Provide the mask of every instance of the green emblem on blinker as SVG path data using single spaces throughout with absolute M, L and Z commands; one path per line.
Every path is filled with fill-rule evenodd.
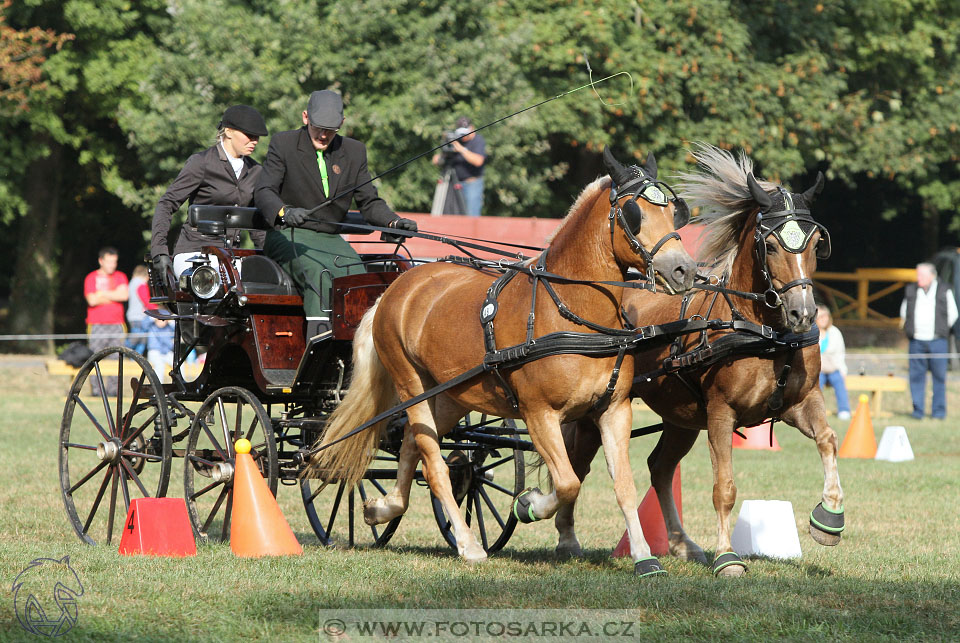
M 796 221 L 789 221 L 779 230 L 779 235 L 787 250 L 798 251 L 803 247 L 806 236 Z

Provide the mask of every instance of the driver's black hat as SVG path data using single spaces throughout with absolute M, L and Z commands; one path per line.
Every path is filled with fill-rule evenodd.
M 226 127 L 238 130 L 248 135 L 261 136 L 265 136 L 269 134 L 264 120 L 261 114 L 253 107 L 246 105 L 235 105 L 226 109 L 218 127 L 222 128 Z

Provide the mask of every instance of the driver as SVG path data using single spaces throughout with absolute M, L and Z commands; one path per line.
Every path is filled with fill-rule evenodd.
M 302 115 L 303 128 L 277 133 L 272 137 L 255 194 L 255 203 L 273 229 L 267 232 L 264 248 L 265 254 L 278 262 L 293 278 L 302 291 L 307 322 L 307 336 L 311 337 L 331 330 L 330 280 L 335 277 L 364 271 L 359 256 L 337 232 L 351 204 L 355 201 L 364 219 L 372 225 L 417 231 L 416 221 L 398 217 L 380 196 L 370 181 L 365 145 L 361 142 L 338 134 L 344 120 L 342 98 L 332 90 L 313 91 Z M 308 217 L 308 211 L 334 196 L 339 197 Z

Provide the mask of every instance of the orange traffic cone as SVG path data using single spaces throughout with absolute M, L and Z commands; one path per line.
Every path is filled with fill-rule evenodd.
M 877 444 L 868 405 L 869 399 L 867 395 L 860 395 L 859 402 L 838 453 L 839 458 L 866 458 L 873 459 L 877 452 Z
M 304 552 L 250 455 L 251 443 L 244 438 L 235 443 L 236 457 L 232 517 L 231 522 L 231 548 L 234 554 L 240 557 L 299 555 Z
M 655 490 L 651 486 L 639 506 L 638 512 L 644 537 L 648 544 L 653 555 L 664 555 L 669 554 L 669 542 L 663 517 Z M 682 507 L 680 466 L 678 465 L 675 472 L 672 484 L 673 494 L 682 525 Z M 613 552 L 612 557 L 625 557 L 630 555 L 630 543 L 626 530 Z
M 733 448 L 760 450 L 768 450 L 779 451 L 781 448 L 777 441 L 772 428 L 772 421 L 768 421 L 752 427 L 747 427 L 742 430 L 746 438 L 742 437 L 735 432 L 732 438 L 732 444 Z

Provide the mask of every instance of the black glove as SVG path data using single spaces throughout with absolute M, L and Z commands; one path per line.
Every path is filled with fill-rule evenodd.
M 152 262 L 154 271 L 159 277 L 162 282 L 166 283 L 167 276 L 168 272 L 172 272 L 173 268 L 173 263 L 169 255 L 161 254 L 162 255 L 157 255 L 152 258 Z
M 388 223 L 388 227 L 416 232 L 418 228 L 416 222 L 412 220 L 403 218 L 398 218 Z M 392 243 L 402 243 L 409 237 L 399 235 L 395 235 L 384 232 L 382 235 L 382 240 Z
M 308 210 L 304 208 L 290 207 L 284 205 L 284 215 L 282 219 L 283 223 L 290 227 L 301 227 L 308 218 Z

